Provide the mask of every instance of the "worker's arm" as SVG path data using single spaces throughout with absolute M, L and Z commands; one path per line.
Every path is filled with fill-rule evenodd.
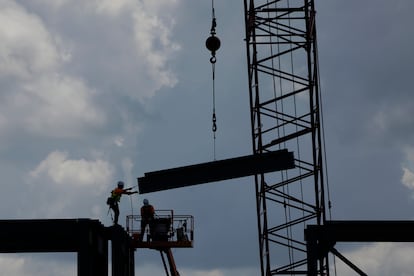
M 131 195 L 132 194 L 138 193 L 138 191 L 129 192 L 131 191 L 128 191 L 132 189 L 133 188 L 128 188 L 123 190 L 123 194 Z

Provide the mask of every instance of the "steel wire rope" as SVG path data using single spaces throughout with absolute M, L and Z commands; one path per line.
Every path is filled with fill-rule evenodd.
M 322 140 L 323 148 L 326 149 L 326 144 L 324 125 L 323 120 L 323 104 L 321 90 L 320 85 L 318 88 L 318 95 L 320 107 L 320 113 Z M 326 150 L 323 150 L 323 157 L 325 164 L 325 170 L 321 173 L 324 173 L 326 178 L 326 185 L 328 196 L 328 211 L 330 219 L 331 217 L 331 200 L 328 175 L 327 164 Z M 293 53 L 290 51 L 291 74 L 292 76 L 292 86 L 293 90 L 295 90 L 293 57 Z M 304 201 L 303 182 L 300 178 L 300 191 L 301 195 L 302 205 L 303 206 Z M 296 144 L 298 152 L 298 158 L 300 161 L 301 156 L 300 152 L 300 148 L 299 137 L 296 137 Z M 295 118 L 297 116 L 297 110 L 296 95 L 293 95 L 294 109 Z M 273 76 L 273 92 L 276 99 L 277 93 L 275 76 Z M 290 210 L 286 211 L 285 209 L 285 219 L 286 223 L 291 218 Z M 283 87 L 282 80 L 283 79 L 279 78 L 279 85 L 280 93 L 283 94 Z M 273 45 L 271 35 L 270 37 L 270 52 L 273 57 Z M 277 129 L 278 136 L 282 132 L 283 136 L 285 133 L 285 126 L 283 126 L 281 131 L 280 128 Z M 282 179 L 289 177 L 287 171 L 285 172 L 281 172 Z M 283 98 L 281 101 L 281 114 L 284 114 L 284 109 Z M 291 228 L 287 229 L 289 238 L 293 237 L 292 236 L 292 230 Z M 278 59 L 278 68 L 281 72 L 281 61 L 279 55 Z M 293 248 L 291 253 L 288 254 L 291 262 L 293 258 Z M 291 19 L 289 13 L 288 18 L 288 26 L 291 27 Z M 276 112 L 279 108 L 277 102 L 275 100 L 275 106 Z M 317 60 L 315 60 L 316 65 L 319 73 L 319 65 Z M 286 186 L 287 194 L 290 194 L 289 187 Z M 336 276 L 336 263 L 334 257 L 335 274 Z M 288 8 L 290 7 L 290 0 L 287 0 Z M 277 42 L 277 48 L 280 52 L 280 46 Z M 274 64 L 273 58 L 271 61 L 273 70 Z M 318 74 L 318 80 L 319 86 L 320 84 L 320 77 Z M 298 130 L 298 124 L 295 125 L 296 130 Z M 277 36 L 280 30 L 276 29 Z M 277 2 L 273 5 L 277 8 Z M 301 172 L 301 168 L 299 168 L 299 175 Z M 283 191 L 285 194 L 285 187 L 283 187 Z M 288 241 L 289 245 L 291 245 L 290 239 Z M 286 146 L 286 141 L 282 143 Z M 316 47 L 315 51 L 317 51 L 317 45 L 314 46 Z M 270 33 L 270 24 L 268 27 Z M 291 50 L 293 46 L 290 46 L 290 50 Z M 279 150 L 281 147 L 279 143 Z M 266 2 L 269 4 L 269 1 Z M 304 210 L 301 211 L 304 213 Z
M 295 80 L 294 62 L 293 53 L 293 48 L 291 43 L 290 45 L 290 61 L 292 81 L 292 91 L 296 91 Z M 304 201 L 303 182 L 302 177 L 300 180 L 299 178 L 300 186 L 300 190 L 302 210 L 302 215 L 305 216 Z M 298 118 L 297 101 L 296 92 L 293 96 L 294 108 L 294 118 Z M 301 160 L 301 150 L 299 141 L 299 137 L 296 137 L 296 141 L 297 153 L 298 159 Z M 290 12 L 288 15 L 288 24 L 289 28 L 292 28 Z M 303 167 L 299 166 L 298 171 L 299 175 L 302 175 L 302 168 Z M 296 122 L 295 125 L 295 131 L 298 132 L 299 130 L 299 126 Z M 290 0 L 288 0 L 287 2 L 288 10 L 290 7 Z M 305 226 L 305 222 L 303 222 L 304 227 Z
M 289 44 L 290 71 L 292 86 L 292 91 L 295 91 L 296 87 L 295 86 L 295 74 L 294 65 L 293 50 L 292 43 Z M 305 217 L 305 212 L 303 187 L 303 183 L 302 179 L 299 179 L 300 192 L 302 212 L 302 216 Z M 301 150 L 299 141 L 299 137 L 296 137 L 296 141 L 297 155 L 299 160 L 301 160 Z M 296 98 L 296 94 L 294 94 L 293 97 L 294 114 L 294 118 L 298 117 L 297 105 Z M 288 21 L 288 28 L 292 30 L 292 25 L 290 11 L 287 15 Z M 293 241 L 292 227 L 290 227 L 290 237 Z M 290 0 L 287 0 L 287 8 L 289 11 L 290 7 Z M 298 170 L 299 175 L 303 174 L 302 173 L 302 169 L 300 166 Z M 295 131 L 298 132 L 298 125 L 299 124 L 295 123 Z M 292 259 L 295 260 L 294 251 L 292 248 Z M 288 193 L 290 196 L 289 184 L 287 187 Z M 289 219 L 291 219 L 291 213 L 289 208 Z M 286 171 L 286 178 L 288 178 L 288 171 Z M 303 221 L 303 228 L 305 228 L 305 221 Z M 290 35 L 290 39 L 292 40 L 292 35 Z
M 293 235 L 291 227 L 286 227 L 286 233 L 287 239 L 286 239 L 288 246 L 289 262 L 292 264 L 294 261 L 294 257 L 293 246 L 292 241 Z M 289 199 L 287 205 L 284 198 L 284 209 L 285 223 L 287 224 L 292 218 L 289 206 Z M 272 81 L 273 85 L 273 95 L 276 100 L 277 97 L 277 81 L 275 76 L 273 75 Z M 276 28 L 276 38 L 277 52 L 280 52 L 279 34 L 279 28 Z M 277 127 L 277 134 L 279 138 L 281 134 L 282 135 L 286 134 L 285 124 L 280 131 L 280 127 Z M 283 96 L 283 85 L 282 78 L 278 77 L 278 82 L 280 93 Z M 273 42 L 271 34 L 269 37 L 270 47 L 270 52 L 271 56 L 274 56 L 273 49 Z M 277 66 L 280 73 L 282 66 L 281 63 L 281 56 L 277 56 Z M 287 171 L 283 172 L 282 170 L 281 175 L 282 182 L 289 177 Z M 288 186 L 283 186 L 282 189 L 283 193 L 290 195 L 290 191 Z M 284 114 L 284 101 L 282 98 L 281 103 L 281 114 Z M 271 68 L 274 69 L 275 67 L 274 59 L 272 57 L 271 62 Z M 277 102 L 275 101 L 275 110 L 277 113 L 279 108 Z M 277 9 L 279 3 L 276 2 L 272 5 Z M 268 28 L 270 35 L 271 33 L 271 26 L 269 23 Z M 267 0 L 267 5 L 269 6 L 272 4 Z M 268 18 L 270 18 L 270 11 L 268 11 Z M 279 143 L 278 148 L 281 149 L 281 145 Z M 276 119 L 278 125 L 279 119 Z M 283 142 L 285 148 L 286 142 Z
M 217 122 L 215 107 L 215 63 L 212 63 L 212 107 L 213 105 L 212 114 L 212 122 L 213 140 L 213 159 L 216 160 L 216 137 L 217 125 L 216 120 Z
M 293 263 L 295 258 L 293 250 L 293 244 L 292 242 L 293 238 L 292 227 L 286 227 L 287 242 L 289 246 L 288 249 L 289 255 L 289 259 L 290 263 Z M 285 223 L 288 224 L 288 222 L 292 220 L 292 216 L 290 208 L 285 206 L 290 206 L 290 200 L 288 199 L 284 206 L 285 210 Z M 289 178 L 289 174 L 287 170 L 281 173 L 282 181 Z M 283 83 L 282 78 L 279 78 L 279 85 L 281 97 L 283 94 Z M 283 192 L 290 196 L 289 185 L 282 187 Z M 285 114 L 284 99 L 281 99 L 281 114 Z M 280 72 L 282 71 L 281 56 L 278 56 L 278 68 Z M 282 131 L 282 135 L 285 136 L 286 134 L 286 126 L 287 125 L 283 124 Z M 280 43 L 277 43 L 278 52 L 280 52 Z M 286 142 L 287 141 L 283 142 L 283 147 L 286 148 Z M 274 91 L 274 98 L 278 97 Z M 276 33 L 279 34 L 279 30 L 277 27 Z M 275 101 L 276 110 L 277 112 L 277 104 Z M 275 3 L 275 7 L 277 8 L 277 3 Z M 281 149 L 280 144 L 278 149 Z M 279 35 L 277 40 L 279 41 Z M 286 202 L 286 199 L 283 200 Z M 280 132 L 278 135 L 280 136 Z
M 318 86 L 317 95 L 319 103 L 319 117 L 320 121 L 319 123 L 321 135 L 320 133 L 322 146 L 322 156 L 324 164 L 323 168 L 322 173 L 325 177 L 325 186 L 327 191 L 328 201 L 328 213 L 329 219 L 332 219 L 332 203 L 331 199 L 330 190 L 328 170 L 328 166 L 326 148 L 326 141 L 324 124 L 323 105 L 322 90 L 319 72 L 320 70 L 318 59 L 318 45 L 316 37 L 316 28 L 313 33 L 314 37 L 314 47 L 315 59 L 314 61 L 316 68 L 318 74 L 317 75 Z M 334 254 L 333 258 L 334 266 L 334 274 L 337 275 L 336 258 Z M 312 25 L 314 26 L 315 21 Z M 312 19 L 314 20 L 314 16 Z M 321 199 L 324 200 L 324 198 Z
M 318 92 L 320 111 L 320 118 L 321 122 L 320 122 L 322 138 L 323 148 L 323 156 L 325 167 L 324 165 L 325 183 L 327 191 L 328 201 L 328 212 L 329 218 L 331 221 L 332 217 L 332 203 L 331 199 L 330 190 L 328 168 L 327 156 L 326 149 L 326 140 L 324 124 L 323 106 L 322 89 L 322 88 L 319 71 L 320 72 L 319 64 L 318 60 L 316 60 L 316 64 L 318 73 Z M 333 258 L 334 266 L 334 275 L 337 275 L 336 257 L 334 254 Z M 317 40 L 315 40 L 315 52 L 318 53 L 318 47 Z
M 293 55 L 292 44 L 290 44 L 290 61 L 292 81 L 292 91 L 296 91 L 295 79 L 294 60 Z M 301 177 L 299 180 L 300 193 L 302 212 L 302 216 L 305 217 L 305 204 L 303 185 L 304 185 L 303 180 Z M 301 160 L 302 157 L 300 144 L 299 137 L 296 137 L 296 144 L 298 160 Z M 296 94 L 293 95 L 294 111 L 294 118 L 298 118 L 297 99 Z M 288 17 L 288 28 L 292 28 L 291 16 L 289 12 Z M 299 166 L 298 171 L 299 176 L 303 175 L 302 174 L 302 168 L 303 167 Z M 295 125 L 295 131 L 298 132 L 299 130 L 299 126 L 296 122 Z M 290 6 L 290 0 L 288 0 L 287 3 L 287 7 L 289 10 Z M 304 230 L 306 226 L 305 219 L 302 223 Z
M 325 167 L 324 166 L 324 171 L 326 182 L 325 180 L 327 190 L 328 202 L 328 210 L 329 218 L 332 219 L 332 215 L 331 211 L 332 207 L 332 203 L 331 199 L 329 181 L 327 160 L 326 147 L 326 143 L 325 132 L 324 123 L 323 108 L 322 89 L 319 74 L 318 75 L 319 90 L 318 92 L 319 100 L 320 112 L 321 128 L 323 147 L 323 155 Z M 317 62 L 317 69 L 319 73 L 319 66 L 319 65 Z M 317 45 L 314 46 L 317 48 Z
M 329 178 L 328 169 L 327 155 L 326 150 L 326 140 L 324 124 L 323 106 L 322 89 L 322 85 L 320 79 L 320 73 L 319 75 L 320 69 L 318 59 L 318 45 L 316 37 L 316 30 L 314 30 L 314 44 L 315 58 L 314 62 L 316 66 L 317 73 L 318 88 L 317 95 L 319 102 L 319 107 L 320 127 L 322 144 L 323 148 L 322 155 L 323 161 L 325 166 L 323 168 L 322 174 L 325 175 L 325 186 L 327 190 L 328 202 L 328 211 L 329 219 L 332 220 L 332 204 L 330 192 Z M 334 275 L 337 275 L 337 271 L 336 258 L 334 254 L 333 258 L 334 266 Z
M 216 111 L 215 106 L 216 108 L 215 95 L 215 65 L 216 61 L 215 52 L 212 52 L 212 57 L 210 58 L 210 62 L 212 66 L 212 121 L 213 143 L 213 160 L 216 160 L 216 140 L 217 122 Z M 211 7 L 212 21 L 212 25 L 210 34 L 213 36 L 215 35 L 216 19 L 215 15 L 214 0 L 211 0 Z
M 132 218 L 134 216 L 134 212 L 132 200 L 132 196 L 131 193 L 129 196 L 130 200 L 131 210 Z

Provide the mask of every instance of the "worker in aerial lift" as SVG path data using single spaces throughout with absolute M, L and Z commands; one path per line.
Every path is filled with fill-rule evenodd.
M 149 202 L 148 199 L 144 199 L 143 202 L 143 206 L 142 206 L 140 211 L 141 213 L 141 225 L 140 240 L 143 241 L 145 230 L 146 226 L 149 225 L 151 232 L 151 225 L 154 218 L 155 213 L 154 208 Z
M 133 187 L 128 188 L 124 189 L 124 183 L 123 181 L 119 181 L 116 188 L 115 189 L 111 191 L 111 196 L 108 198 L 107 203 L 112 210 L 114 214 L 114 218 L 113 219 L 114 225 L 118 225 L 119 211 L 119 203 L 122 195 L 125 194 L 129 195 L 137 193 L 137 191 L 130 191 Z

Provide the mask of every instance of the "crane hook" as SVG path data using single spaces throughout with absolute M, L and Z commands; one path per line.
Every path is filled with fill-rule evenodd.
M 208 37 L 205 43 L 206 47 L 210 52 L 211 50 L 212 58 L 211 56 L 210 61 L 213 65 L 216 61 L 216 57 L 215 56 L 216 52 L 220 47 L 221 43 L 219 38 L 214 34 L 216 34 L 215 29 L 216 25 L 216 20 L 217 19 L 213 18 L 212 23 L 212 25 L 210 33 L 210 37 Z

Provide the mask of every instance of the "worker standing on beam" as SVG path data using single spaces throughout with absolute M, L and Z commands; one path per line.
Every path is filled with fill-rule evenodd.
M 124 182 L 122 181 L 118 181 L 117 186 L 114 190 L 111 191 L 111 196 L 108 198 L 107 203 L 108 204 L 110 209 L 112 209 L 114 213 L 114 217 L 113 219 L 114 225 L 117 225 L 120 211 L 119 210 L 119 204 L 122 194 L 126 194 L 129 195 L 137 193 L 137 191 L 130 191 L 133 187 L 128 188 L 124 189 Z

